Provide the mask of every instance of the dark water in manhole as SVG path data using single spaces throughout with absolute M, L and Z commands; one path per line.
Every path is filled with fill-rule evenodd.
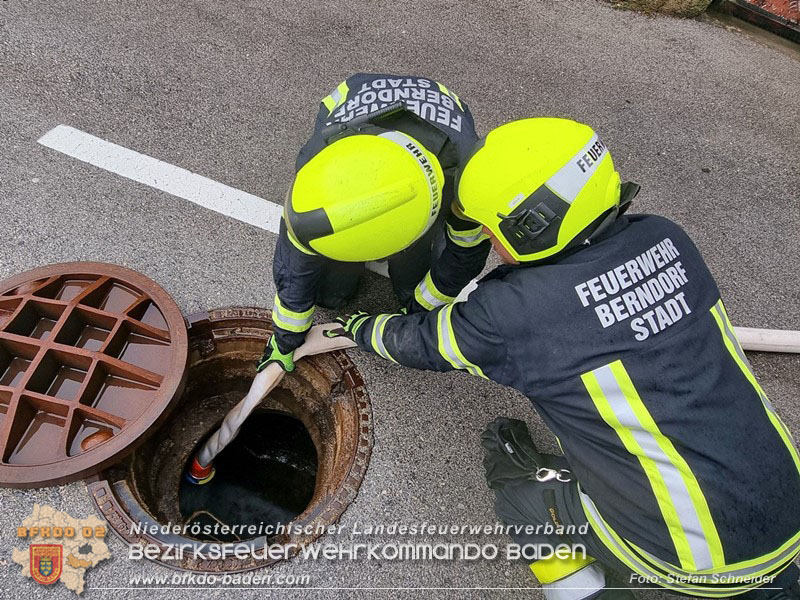
M 316 449 L 308 431 L 298 419 L 284 414 L 266 411 L 259 411 L 252 414 L 243 425 L 236 439 L 214 459 L 216 474 L 210 482 L 200 486 L 191 484 L 182 478 L 179 493 L 179 509 L 188 524 L 197 523 L 208 531 L 219 523 L 229 525 L 253 525 L 287 523 L 302 512 L 310 503 L 315 488 L 317 465 Z M 224 535 L 213 533 L 194 537 L 225 542 L 258 537 L 250 535 Z

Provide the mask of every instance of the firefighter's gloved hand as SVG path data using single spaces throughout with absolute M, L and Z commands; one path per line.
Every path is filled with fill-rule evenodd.
M 338 317 L 334 320 L 338 323 L 342 325 L 342 327 L 326 331 L 325 334 L 328 337 L 345 337 L 351 340 L 355 341 L 355 336 L 358 330 L 371 315 L 363 311 Z
M 270 363 L 278 363 L 284 371 L 289 372 L 293 371 L 295 367 L 293 360 L 294 349 L 287 352 L 282 352 L 279 347 L 277 342 L 277 338 L 273 335 L 268 342 L 262 355 L 257 364 L 257 372 L 262 372 Z

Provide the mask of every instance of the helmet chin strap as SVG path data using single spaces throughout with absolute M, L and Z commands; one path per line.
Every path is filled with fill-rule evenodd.
M 637 196 L 641 188 L 639 184 L 629 181 L 621 183 L 620 190 L 620 200 L 618 205 L 612 209 L 588 237 L 584 240 L 583 244 L 588 244 L 595 239 L 613 223 L 616 219 L 627 211 L 635 197 Z

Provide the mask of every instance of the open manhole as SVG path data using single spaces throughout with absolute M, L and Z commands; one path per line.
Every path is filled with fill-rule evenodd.
M 368 463 L 372 441 L 371 410 L 363 382 L 347 355 L 341 351 L 302 359 L 248 420 L 235 440 L 215 459 L 216 477 L 203 487 L 185 483 L 182 472 L 203 441 L 217 428 L 228 411 L 244 397 L 255 374 L 255 364 L 272 330 L 269 311 L 250 308 L 227 308 L 189 317 L 189 357 L 185 392 L 167 421 L 123 463 L 113 466 L 88 483 L 91 496 L 115 532 L 130 544 L 155 544 L 164 549 L 178 544 L 199 547 L 202 542 L 247 544 L 259 550 L 266 544 L 301 545 L 311 542 L 337 520 L 356 495 Z M 215 558 L 185 550 L 182 556 L 162 556 L 160 562 L 175 568 L 211 572 L 248 570 L 277 562 L 273 557 Z M 178 526 L 169 532 L 163 525 Z
M 284 412 L 256 410 L 243 425 L 239 435 L 215 459 L 216 476 L 206 485 L 197 485 L 185 479 L 181 481 L 178 496 L 179 509 L 186 525 L 197 532 L 194 537 L 210 541 L 237 542 L 248 538 L 246 534 L 218 530 L 217 524 L 239 524 L 244 526 L 277 525 L 290 522 L 305 510 L 311 502 L 316 487 L 317 465 L 317 451 L 310 433 L 301 420 Z

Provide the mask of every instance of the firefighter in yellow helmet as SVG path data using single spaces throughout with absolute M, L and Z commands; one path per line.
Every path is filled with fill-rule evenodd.
M 259 370 L 276 361 L 287 371 L 294 369 L 293 352 L 303 341 L 312 322 L 315 305 L 339 309 L 356 293 L 365 261 L 387 260 L 392 285 L 401 307 L 408 312 L 429 311 L 450 301 L 482 270 L 491 245 L 478 224 L 452 212 L 455 176 L 477 140 L 472 115 L 463 100 L 445 86 L 428 78 L 360 73 L 347 79 L 322 100 L 313 135 L 298 154 L 295 179 L 288 192 L 272 269 L 277 290 L 273 313 L 274 334 L 259 362 Z
M 341 319 L 342 328 L 332 334 L 353 337 L 361 348 L 410 367 L 444 371 L 457 369 L 516 388 L 529 398 L 558 439 L 564 455 L 544 455 L 537 450 L 523 421 L 497 418 L 482 435 L 487 481 L 495 494 L 497 515 L 512 527 L 512 535 L 549 599 L 624 598 L 632 594 L 619 588 L 636 581 L 693 597 L 768 599 L 800 598 L 796 558 L 800 552 L 800 459 L 792 437 L 762 390 L 733 331 L 716 285 L 697 248 L 678 224 L 654 215 L 623 215 L 639 186 L 621 182 L 607 147 L 590 127 L 569 120 L 539 118 L 511 122 L 491 132 L 463 169 L 458 190 L 461 213 L 485 226 L 505 264 L 486 276 L 465 302 L 451 303 L 424 314 L 353 315 Z

